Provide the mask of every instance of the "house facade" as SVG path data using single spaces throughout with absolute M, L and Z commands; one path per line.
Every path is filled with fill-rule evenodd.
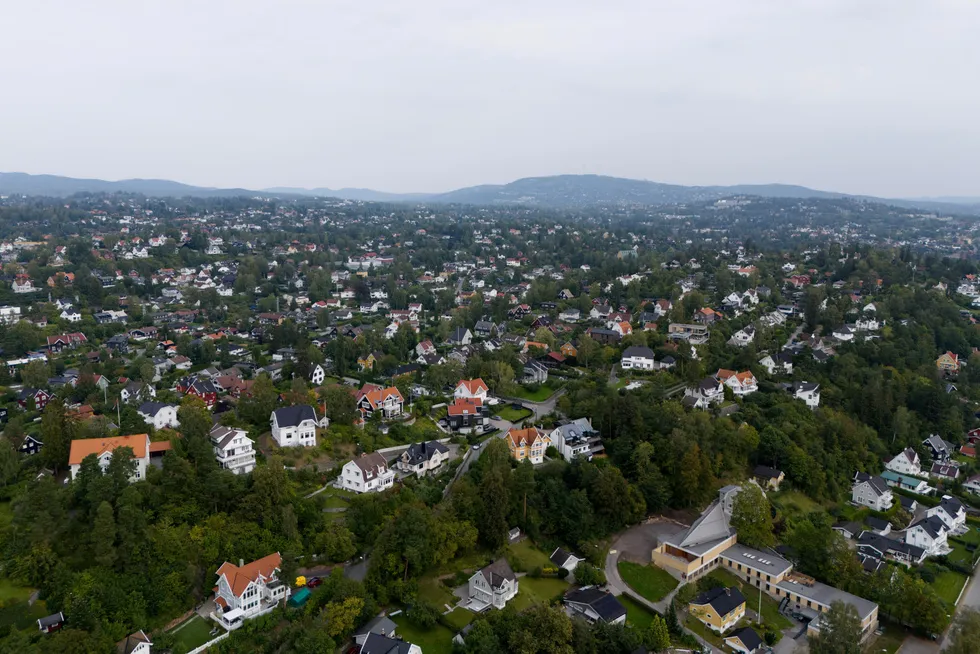
M 927 556 L 941 556 L 949 553 L 951 549 L 948 544 L 948 531 L 941 519 L 935 516 L 931 516 L 918 521 L 907 529 L 905 533 L 905 543 L 924 549 Z
M 216 572 L 218 579 L 215 588 L 215 598 L 216 610 L 210 615 L 220 626 L 230 631 L 241 627 L 244 621 L 271 612 L 281 602 L 287 600 L 291 596 L 290 586 L 278 579 L 282 562 L 281 555 L 277 552 L 247 564 L 240 560 L 238 565 L 226 562 L 221 565 Z
M 367 420 L 378 412 L 384 419 L 396 418 L 404 414 L 404 399 L 399 390 L 395 387 L 384 388 L 380 386 L 370 384 L 366 384 L 357 394 L 356 399 L 357 407 L 361 414 L 363 420 Z
M 913 449 L 909 447 L 898 454 L 891 459 L 885 464 L 885 468 L 901 475 L 912 475 L 916 476 L 921 474 L 921 467 L 920 458 L 917 452 Z
M 395 476 L 394 471 L 390 470 L 384 457 L 378 451 L 370 454 L 363 454 L 344 465 L 341 472 L 342 487 L 347 490 L 358 493 L 375 492 L 381 492 L 392 487 Z
M 568 461 L 581 456 L 588 458 L 603 452 L 604 448 L 600 435 L 593 427 L 589 418 L 581 418 L 558 426 L 549 435 L 550 442 L 562 455 Z
M 76 439 L 71 441 L 69 460 L 72 480 L 76 479 L 83 460 L 90 455 L 96 455 L 102 472 L 105 472 L 112 458 L 113 451 L 121 447 L 130 447 L 137 466 L 129 481 L 135 482 L 146 478 L 146 472 L 149 465 L 150 441 L 148 433 L 108 438 Z
M 507 441 L 511 456 L 518 462 L 529 459 L 533 465 L 542 463 L 546 449 L 551 443 L 550 437 L 542 431 L 535 427 L 530 427 L 525 429 L 519 429 L 511 428 L 507 434 Z
M 222 468 L 230 470 L 235 474 L 248 474 L 255 468 L 255 458 L 254 443 L 247 435 L 245 430 L 220 425 L 216 425 L 211 429 L 210 437 L 216 459 Z
M 625 370 L 640 370 L 651 371 L 655 369 L 655 354 L 650 348 L 639 346 L 630 346 L 624 351 L 621 361 L 621 367 Z
M 467 432 L 482 431 L 489 423 L 490 409 L 478 398 L 457 398 L 452 404 L 448 406 L 446 420 L 450 429 L 455 432 Z
M 401 455 L 397 461 L 397 468 L 405 472 L 413 473 L 420 477 L 439 468 L 449 459 L 450 453 L 449 448 L 442 443 L 434 440 L 425 442 L 411 444 Z
M 876 511 L 882 512 L 890 509 L 893 503 L 893 494 L 886 481 L 879 476 L 858 472 L 855 477 L 852 487 L 852 503 L 862 506 L 866 506 Z
M 689 612 L 711 630 L 721 634 L 733 627 L 745 614 L 745 598 L 737 587 L 726 588 L 716 587 L 697 596 L 688 606 Z
M 138 409 L 139 414 L 147 424 L 152 425 L 154 429 L 175 428 L 179 426 L 179 422 L 177 414 L 178 407 L 159 402 L 144 402 Z
M 486 403 L 488 399 L 489 389 L 486 383 L 480 378 L 475 379 L 461 380 L 457 384 L 454 390 L 454 397 L 460 399 L 478 399 Z
M 272 437 L 280 447 L 314 447 L 316 443 L 316 429 L 319 423 L 314 408 L 308 405 L 279 408 L 273 411 L 270 418 Z
M 491 608 L 502 609 L 519 591 L 519 581 L 505 558 L 500 558 L 478 571 L 469 579 L 468 586 L 469 600 L 465 607 L 476 612 L 481 612 Z

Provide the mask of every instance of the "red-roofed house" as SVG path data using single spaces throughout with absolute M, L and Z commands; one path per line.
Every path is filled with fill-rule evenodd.
M 380 411 L 383 418 L 393 418 L 402 415 L 404 407 L 404 399 L 399 390 L 395 387 L 382 388 L 371 384 L 366 384 L 356 395 L 356 404 L 364 420 L 370 418 L 375 412 Z
M 472 398 L 480 399 L 484 403 L 487 401 L 489 389 L 486 383 L 480 378 L 466 380 L 460 380 L 457 385 L 454 392 L 454 397 L 459 399 Z
M 278 579 L 282 561 L 278 552 L 247 564 L 242 559 L 237 566 L 228 562 L 223 563 L 217 570 L 218 580 L 214 588 L 216 609 L 210 616 L 228 631 L 242 627 L 243 621 L 272 611 L 280 601 L 288 599 L 291 593 L 289 586 Z

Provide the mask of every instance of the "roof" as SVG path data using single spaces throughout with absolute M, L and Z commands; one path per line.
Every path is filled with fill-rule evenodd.
M 145 402 L 140 405 L 138 411 L 140 413 L 155 417 L 162 409 L 174 406 L 163 402 Z
M 399 390 L 395 387 L 381 388 L 377 386 L 366 384 L 357 394 L 358 403 L 362 398 L 366 398 L 372 407 L 380 407 L 386 399 L 392 396 L 396 397 L 404 402 L 404 399 Z
M 877 604 L 865 599 L 816 581 L 805 584 L 797 582 L 791 578 L 787 578 L 775 585 L 782 590 L 829 607 L 835 601 L 842 601 L 855 607 L 862 621 L 877 609 Z
M 924 550 L 917 546 L 908 544 L 902 541 L 877 534 L 870 531 L 864 531 L 857 538 L 858 547 L 869 547 L 880 552 L 882 556 L 895 552 L 903 554 L 915 560 L 921 559 L 924 554 Z
M 513 445 L 515 447 L 519 447 L 522 441 L 528 446 L 533 445 L 542 435 L 536 427 L 530 427 L 525 429 L 516 429 L 512 428 L 508 431 L 507 436 Z
M 482 399 L 478 398 L 456 398 L 453 403 L 448 406 L 447 413 L 449 416 L 472 415 L 476 415 L 483 406 Z
M 477 378 L 468 380 L 462 379 L 456 384 L 456 389 L 463 386 L 470 395 L 475 395 L 481 392 L 488 391 L 489 389 L 486 383 L 480 378 Z
M 717 612 L 719 616 L 724 616 L 728 614 L 739 606 L 745 603 L 745 599 L 740 590 L 735 587 L 729 588 L 717 587 L 699 594 L 691 603 L 702 606 L 709 605 Z
M 618 599 L 610 593 L 593 586 L 572 590 L 565 595 L 565 602 L 588 605 L 604 622 L 613 622 L 626 614 L 626 609 Z
M 954 518 L 956 518 L 960 511 L 965 511 L 964 505 L 956 498 L 948 495 L 944 495 L 939 506 L 949 515 Z
M 447 446 L 437 441 L 436 440 L 418 443 L 413 443 L 408 447 L 403 456 L 407 455 L 409 464 L 415 464 L 430 460 L 435 453 L 447 453 L 449 450 Z
M 959 474 L 959 469 L 958 465 L 945 463 L 937 463 L 939 462 L 933 464 L 930 472 L 934 475 L 952 478 L 956 478 Z
M 141 630 L 128 636 L 116 645 L 116 650 L 118 654 L 131 654 L 138 647 L 143 644 L 152 645 L 152 643 L 148 636 Z
M 870 475 L 859 471 L 855 476 L 855 483 L 859 484 L 867 482 L 872 489 L 879 497 L 891 492 L 886 482 L 882 477 L 875 475 Z
M 577 559 L 573 554 L 559 547 L 551 554 L 550 559 L 551 562 L 560 567 L 564 566 L 564 564 L 568 562 L 568 560 L 573 558 Z
M 297 406 L 285 407 L 274 410 L 274 414 L 276 423 L 280 428 L 285 427 L 295 427 L 305 420 L 317 421 L 317 417 L 314 408 L 308 405 L 299 405 Z
M 409 654 L 412 644 L 402 640 L 397 640 L 375 633 L 369 633 L 367 637 L 359 650 L 359 654 Z
M 653 360 L 655 359 L 655 354 L 651 348 L 640 346 L 629 346 L 623 353 L 623 358 L 643 358 Z
M 40 618 L 38 621 L 39 626 L 43 627 L 47 627 L 55 625 L 64 622 L 64 617 L 62 611 L 54 614 Z
M 941 519 L 934 515 L 922 519 L 914 524 L 909 528 L 910 530 L 916 527 L 920 527 L 933 539 L 940 537 L 946 530 L 945 523 L 943 523 Z
M 763 551 L 752 548 L 740 543 L 735 543 L 722 552 L 721 555 L 733 561 L 740 562 L 747 567 L 775 576 L 788 573 L 792 569 L 793 565 L 790 561 L 771 551 Z
M 783 473 L 782 471 L 763 465 L 757 465 L 754 470 L 754 476 L 759 477 L 766 477 L 772 479 L 778 479 Z
M 89 439 L 76 439 L 71 441 L 69 465 L 79 465 L 87 456 L 94 454 L 99 457 L 120 447 L 130 447 L 135 458 L 143 458 L 147 456 L 148 450 L 148 435 L 144 433 L 117 437 Z
M 737 639 L 750 652 L 763 646 L 763 639 L 750 627 L 744 627 L 730 633 L 724 640 Z
M 566 443 L 574 442 L 584 438 L 586 433 L 594 433 L 595 430 L 588 418 L 580 418 L 559 426 L 555 430 L 560 438 Z
M 235 596 L 240 597 L 250 583 L 262 578 L 269 579 L 281 566 L 282 561 L 280 553 L 277 552 L 240 567 L 228 562 L 223 563 L 218 569 L 216 573 L 219 577 L 224 577 Z
M 354 458 L 352 461 L 362 472 L 367 478 L 374 474 L 380 474 L 387 469 L 387 462 L 383 455 L 378 452 L 374 452 L 369 454 L 363 454 L 359 457 Z
M 397 625 L 391 619 L 384 615 L 380 615 L 371 620 L 355 632 L 356 635 L 362 635 L 370 633 L 375 633 L 385 635 L 389 635 L 395 632 Z
M 723 507 L 720 502 L 714 501 L 687 530 L 678 535 L 680 539 L 677 543 L 680 547 L 688 548 L 707 543 L 712 543 L 730 537 L 733 532 Z
M 879 531 L 885 530 L 889 527 L 890 523 L 886 520 L 874 516 L 870 516 L 865 519 L 866 524 L 874 530 Z
M 482 575 L 487 581 L 492 588 L 498 588 L 502 586 L 505 581 L 516 581 L 516 576 L 506 558 L 499 558 L 476 573 Z

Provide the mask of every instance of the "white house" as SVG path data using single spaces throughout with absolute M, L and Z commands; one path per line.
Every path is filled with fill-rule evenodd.
M 905 531 L 905 543 L 924 549 L 927 556 L 941 556 L 951 551 L 947 541 L 948 532 L 945 525 L 939 517 L 931 516 L 918 521 Z
M 468 586 L 469 600 L 465 607 L 476 612 L 480 612 L 489 608 L 501 609 L 519 592 L 519 581 L 505 558 L 500 558 L 478 571 L 469 579 Z
M 176 406 L 158 402 L 144 402 L 138 409 L 139 415 L 143 418 L 146 423 L 151 425 L 156 429 L 171 428 L 175 428 L 179 426 Z
M 762 358 L 759 362 L 766 370 L 770 375 L 778 373 L 788 374 L 792 374 L 793 368 L 792 355 L 785 352 L 780 352 L 774 356 L 768 355 Z
M 595 623 L 600 621 L 610 624 L 625 624 L 626 618 L 626 609 L 618 599 L 608 591 L 604 591 L 594 586 L 571 590 L 564 596 L 564 604 L 574 616 L 580 616 L 590 623 Z
M 980 474 L 972 476 L 966 480 L 963 484 L 964 489 L 975 494 L 980 495 Z
M 127 447 L 131 448 L 136 465 L 136 469 L 131 478 L 131 482 L 145 479 L 147 469 L 149 465 L 150 441 L 148 434 L 131 435 L 107 438 L 77 439 L 71 441 L 69 460 L 72 480 L 76 479 L 83 460 L 90 455 L 96 455 L 101 469 L 104 474 L 111 460 L 114 449 L 122 447 Z
M 907 448 L 885 463 L 885 468 L 899 474 L 916 476 L 921 475 L 921 469 L 920 458 L 915 450 L 910 447 Z
M 558 425 L 549 435 L 552 444 L 562 455 L 566 460 L 570 461 L 577 457 L 582 456 L 588 458 L 604 450 L 601 438 L 588 418 L 580 418 L 565 424 Z
M 857 472 L 852 487 L 852 502 L 862 506 L 867 506 L 876 511 L 882 512 L 890 509 L 893 503 L 893 492 L 886 482 L 880 476 Z
M 313 385 L 318 386 L 322 385 L 326 377 L 326 373 L 321 364 L 317 364 L 313 369 L 310 375 L 310 380 Z
M 724 369 L 719 369 L 715 376 L 722 383 L 732 389 L 733 393 L 737 396 L 742 396 L 750 394 L 758 390 L 758 383 L 751 371 L 738 372 Z
M 406 472 L 412 472 L 420 477 L 438 468 L 449 459 L 450 453 L 448 447 L 442 443 L 434 440 L 426 442 L 413 443 L 404 451 L 398 459 L 396 464 L 399 469 Z
M 138 399 L 150 400 L 156 397 L 156 389 L 151 385 L 143 382 L 135 381 L 130 381 L 124 388 L 120 390 L 120 398 L 122 402 L 129 402 Z
M 804 382 L 795 383 L 793 392 L 794 398 L 804 401 L 809 408 L 818 408 L 820 401 L 820 389 L 819 384 L 811 382 Z
M 846 325 L 841 327 L 833 330 L 832 335 L 836 339 L 843 342 L 848 342 L 854 339 L 854 334 L 852 330 Z
M 241 627 L 245 620 L 271 612 L 282 601 L 288 599 L 291 593 L 289 584 L 281 582 L 278 577 L 282 563 L 281 555 L 277 552 L 252 562 L 246 565 L 242 559 L 237 566 L 228 562 L 223 563 L 216 572 L 218 578 L 215 591 L 216 610 L 210 616 L 228 631 Z
M 458 399 L 466 399 L 473 398 L 480 399 L 484 404 L 487 402 L 489 389 L 486 383 L 480 378 L 465 380 L 459 380 L 454 391 L 454 397 Z
M 746 347 L 753 342 L 756 332 L 755 328 L 753 326 L 749 325 L 735 332 L 727 343 L 739 347 Z
M 947 495 L 943 495 L 940 505 L 927 509 L 926 515 L 930 517 L 935 516 L 942 520 L 948 531 L 954 534 L 961 533 L 966 530 L 966 511 L 964 506 L 957 498 Z
M 116 644 L 116 651 L 120 654 L 151 654 L 152 642 L 142 629 L 128 636 L 123 640 Z
M 389 469 L 386 459 L 378 452 L 369 454 L 363 454 L 344 465 L 341 472 L 341 482 L 344 489 L 359 493 L 370 492 L 380 492 L 391 488 L 396 474 Z
M 715 378 L 707 377 L 700 382 L 697 387 L 686 389 L 683 403 L 688 407 L 706 409 L 712 404 L 721 403 L 724 399 L 724 384 Z
M 72 308 L 68 308 L 61 312 L 60 317 L 63 320 L 73 323 L 81 322 L 82 318 L 82 314 L 78 311 Z
M 564 569 L 572 573 L 581 561 L 582 562 L 586 559 L 578 557 L 562 548 L 559 547 L 554 550 L 549 559 L 557 568 Z
M 272 437 L 280 447 L 316 446 L 316 428 L 319 424 L 314 407 L 307 405 L 280 408 L 273 411 L 270 418 Z
M 624 351 L 621 362 L 621 365 L 624 370 L 654 370 L 655 364 L 655 357 L 654 353 L 650 348 L 641 346 L 630 346 Z
M 216 459 L 222 468 L 230 470 L 235 474 L 247 474 L 255 468 L 255 453 L 252 440 L 248 437 L 245 430 L 228 427 L 216 424 L 210 431 L 210 436 Z

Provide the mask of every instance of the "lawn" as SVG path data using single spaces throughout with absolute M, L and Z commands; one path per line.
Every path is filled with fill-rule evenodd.
M 4 578 L 0 578 L 0 603 L 10 600 L 26 601 L 34 590 L 16 585 L 11 581 Z
M 434 606 L 441 612 L 445 610 L 444 605 L 454 606 L 458 599 L 435 577 L 423 577 L 419 582 L 418 598 Z
M 880 623 L 879 628 L 885 633 L 876 637 L 867 651 L 871 652 L 889 654 L 895 654 L 901 646 L 908 634 L 907 632 L 896 626 L 890 624 Z
M 649 601 L 656 602 L 661 600 L 669 594 L 678 585 L 678 581 L 667 572 L 653 565 L 642 565 L 627 561 L 619 561 L 618 568 L 620 574 L 624 581 L 638 593 Z
M 740 588 L 745 596 L 747 609 L 757 611 L 759 607 L 759 589 L 746 583 L 727 570 L 718 568 L 707 575 L 728 586 L 736 586 Z M 793 622 L 778 612 L 779 602 L 767 594 L 762 592 L 762 621 L 780 631 L 793 627 Z
M 821 510 L 822 508 L 818 503 L 811 499 L 801 492 L 797 491 L 783 491 L 785 492 L 776 493 L 769 496 L 772 503 L 785 513 L 807 513 Z
M 518 386 L 513 394 L 515 396 L 533 402 L 542 402 L 548 399 L 556 390 L 545 384 L 540 386 L 537 390 L 532 391 L 522 386 Z
M 463 608 L 457 608 L 443 617 L 458 631 L 461 630 L 473 620 L 475 616 L 473 612 Z
M 960 563 L 968 566 L 972 564 L 974 553 L 969 552 L 966 547 L 962 542 L 958 542 L 954 539 L 949 539 L 949 544 L 953 547 L 953 551 L 948 555 L 949 561 L 956 563 Z
M 549 559 L 549 554 L 540 550 L 529 540 L 525 540 L 515 544 L 507 546 L 506 557 L 512 568 L 517 572 L 528 572 L 537 567 L 545 568 L 554 566 Z
M 547 604 L 554 598 L 568 589 L 569 584 L 561 579 L 547 577 L 535 578 L 526 576 L 519 579 L 519 593 L 511 602 L 519 612 L 535 604 Z
M 419 646 L 425 654 L 451 654 L 453 649 L 452 640 L 455 634 L 439 623 L 427 630 L 421 630 L 410 622 L 403 613 L 390 617 L 398 626 L 397 635 L 408 642 Z
M 626 609 L 627 613 L 627 624 L 631 625 L 638 630 L 644 630 L 648 629 L 653 620 L 655 614 L 647 608 L 626 595 L 620 595 L 618 599 Z
M 512 423 L 516 423 L 533 415 L 533 411 L 526 409 L 516 409 L 508 405 L 496 411 L 495 410 L 495 415 L 499 415 L 502 419 Z
M 205 620 L 198 615 L 194 615 L 193 617 L 177 626 L 171 632 L 175 638 L 174 646 L 181 644 L 189 651 L 202 645 L 218 635 L 212 636 L 210 633 L 214 626 L 213 624 Z
M 725 647 L 723 639 L 720 635 L 710 630 L 699 620 L 693 616 L 689 615 L 684 621 L 684 626 L 714 646 L 723 651 Z
M 968 578 L 963 574 L 953 571 L 946 571 L 939 574 L 932 585 L 941 599 L 943 599 L 950 606 L 954 605 L 960 593 Z

